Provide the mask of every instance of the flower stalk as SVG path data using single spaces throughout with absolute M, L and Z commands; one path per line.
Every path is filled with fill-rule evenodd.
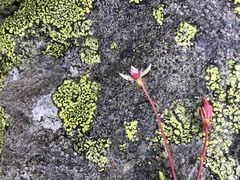
M 175 172 L 172 158 L 169 146 L 168 145 L 167 139 L 165 134 L 164 131 L 161 120 L 159 116 L 153 101 L 149 95 L 145 87 L 145 84 L 142 78 L 142 76 L 143 76 L 149 72 L 151 68 L 151 64 L 150 64 L 147 69 L 143 71 L 142 68 L 139 72 L 138 69 L 132 66 L 131 69 L 131 76 L 129 75 L 125 75 L 121 73 L 119 73 L 121 77 L 122 77 L 127 80 L 134 81 L 140 86 L 141 86 L 151 105 L 155 114 L 162 137 L 164 141 L 165 147 L 167 152 L 170 165 L 172 174 L 174 180 L 176 180 L 176 176 Z
M 200 164 L 198 169 L 198 173 L 196 179 L 197 180 L 201 179 L 200 178 L 203 165 L 204 159 L 205 159 L 206 151 L 207 147 L 208 139 L 209 130 L 211 126 L 210 120 L 212 119 L 212 107 L 208 101 L 203 97 L 202 98 L 202 99 L 199 110 L 198 109 L 199 116 L 202 121 L 202 127 L 205 133 L 204 147 L 203 148 L 200 158 Z

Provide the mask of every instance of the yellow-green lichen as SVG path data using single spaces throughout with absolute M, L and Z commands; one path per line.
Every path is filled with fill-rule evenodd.
M 178 100 L 173 103 L 172 103 L 170 107 L 171 111 L 165 109 L 164 114 L 163 112 L 162 117 L 164 120 L 163 128 L 164 128 L 168 141 L 173 142 L 176 144 L 187 143 L 189 143 L 192 139 L 194 135 L 195 134 L 199 131 L 199 127 L 196 121 L 196 115 L 194 112 L 188 113 L 190 112 L 186 111 L 186 107 L 189 106 L 193 105 L 191 101 L 190 100 L 180 101 L 182 100 Z M 160 139 L 162 143 L 163 141 L 160 135 L 160 133 L 157 129 L 156 134 L 157 135 L 153 140 L 152 138 L 152 142 L 158 142 Z
M 234 4 L 240 3 L 240 0 L 231 0 L 235 3 Z
M 21 1 L 19 0 L 1 0 L 0 3 L 0 7 L 8 7 L 12 5 L 13 3 Z
M 8 34 L 2 34 L 2 29 L 0 26 L 0 40 L 1 38 L 0 45 L 0 50 L 2 53 L 2 55 L 0 57 L 0 65 L 1 63 L 0 70 L 0 89 L 3 85 L 2 84 L 2 80 L 7 73 L 7 72 L 13 68 L 13 66 L 19 63 L 21 58 L 21 55 L 19 55 L 15 56 L 14 53 L 16 43 L 11 40 L 11 36 Z
M 122 151 L 126 151 L 126 145 L 128 144 L 124 143 L 119 145 L 119 149 Z
M 159 171 L 159 180 L 165 180 L 166 179 L 165 176 L 162 171 Z
M 240 6 L 235 8 L 234 9 L 234 13 L 239 14 L 240 16 Z
M 186 22 L 182 22 L 180 25 L 180 26 L 175 37 L 175 39 L 178 44 L 178 45 L 182 46 L 191 45 L 191 40 L 195 35 L 195 34 L 197 31 L 196 27 L 193 26 Z
M 116 42 L 113 42 L 112 44 L 111 42 L 110 49 L 117 49 L 118 48 L 118 44 Z
M 107 139 L 88 140 L 84 141 L 81 139 L 80 139 L 74 144 L 74 148 L 79 154 L 83 154 L 84 153 L 87 159 L 95 163 L 99 166 L 99 170 L 100 172 L 103 171 L 108 159 L 103 155 L 106 153 L 106 149 L 110 147 L 111 142 Z
M 4 136 L 5 128 L 7 125 L 6 121 L 4 119 L 4 111 L 2 107 L 0 107 L 0 155 L 2 153 L 2 149 L 4 141 Z
M 81 76 L 79 83 L 77 83 L 71 80 L 64 80 L 63 84 L 59 87 L 52 97 L 55 104 L 60 109 L 59 116 L 63 121 L 63 128 L 69 137 L 75 138 L 74 148 L 80 155 L 85 154 L 86 158 L 93 162 L 98 164 L 99 168 L 99 171 L 103 171 L 105 165 L 107 161 L 107 157 L 104 157 L 105 149 L 109 147 L 111 143 L 109 139 L 104 139 L 88 140 L 86 134 L 90 129 L 91 123 L 93 122 L 93 118 L 94 112 L 96 108 L 97 95 L 99 88 L 99 84 L 87 80 L 89 74 Z
M 92 36 L 91 27 L 91 21 L 86 18 L 86 14 L 90 12 L 94 0 L 74 0 L 76 1 L 66 0 L 59 1 L 51 0 L 47 0 L 43 1 L 39 0 L 26 0 L 21 2 L 19 8 L 1 24 L 0 31 L 0 50 L 2 53 L 0 60 L 1 65 L 0 70 L 0 81 L 2 80 L 9 70 L 20 63 L 22 56 L 25 55 L 24 50 L 17 49 L 23 41 L 23 36 L 30 34 L 38 39 L 39 34 L 43 35 L 43 40 L 46 45 L 46 49 L 41 52 L 57 57 L 63 56 L 64 52 L 70 47 L 76 43 L 77 39 L 81 38 L 83 40 Z M 95 61 L 99 62 L 99 58 L 96 58 L 96 50 L 92 50 L 86 54 L 88 58 L 95 58 L 91 62 Z M 4 1 L 1 5 L 11 5 L 14 1 Z M 3 4 L 4 2 L 8 2 L 7 4 Z
M 97 52 L 98 48 L 98 43 L 97 39 L 93 38 L 87 38 L 83 47 L 80 51 L 80 56 L 83 63 L 91 64 L 94 63 L 98 63 L 100 62 L 100 58 Z
M 159 8 L 154 10 L 153 12 L 153 16 L 160 25 L 164 24 L 163 23 L 163 20 L 164 16 L 162 10 L 163 12 L 164 5 L 161 5 Z
M 239 14 L 240 16 L 240 5 L 239 7 L 240 3 L 240 0 L 229 0 L 234 2 L 234 4 L 237 4 L 237 7 L 234 8 L 234 13 Z
M 97 83 L 89 81 L 87 79 L 89 75 L 88 74 L 81 76 L 79 83 L 77 83 L 71 80 L 64 80 L 63 84 L 61 85 L 53 95 L 53 100 L 57 107 L 60 109 L 59 116 L 63 121 L 63 127 L 66 132 L 68 136 L 76 135 L 77 131 L 75 130 L 79 129 L 81 130 L 77 133 L 82 136 L 90 129 L 90 125 L 93 119 L 94 112 L 96 108 L 97 94 L 99 87 Z
M 138 4 L 138 3 L 142 1 L 143 0 L 129 0 L 129 3 L 133 2 Z
M 136 132 L 138 121 L 134 121 L 130 122 L 124 122 L 125 126 L 125 128 L 126 134 L 129 140 L 132 141 L 137 141 L 138 139 L 136 136 L 135 132 L 136 134 Z
M 234 137 L 240 132 L 240 112 L 239 108 L 240 104 L 240 64 L 233 60 L 229 60 L 228 65 L 228 69 L 225 71 L 220 71 L 216 66 L 210 65 L 206 70 L 207 75 L 205 76 L 207 86 L 212 92 L 213 97 L 210 101 L 213 107 L 213 117 L 211 121 L 212 126 L 209 137 L 206 158 L 204 165 L 219 176 L 219 179 L 224 180 L 229 179 L 231 180 L 238 179 L 240 175 L 236 170 L 240 170 L 240 166 L 236 164 L 235 160 L 229 154 L 229 149 Z M 191 139 L 195 136 L 198 138 L 204 139 L 204 134 L 199 123 L 199 126 L 197 123 L 197 114 L 188 108 L 191 106 L 196 107 L 196 103 L 185 99 L 183 100 L 178 100 L 171 105 L 170 110 L 166 110 L 163 115 L 164 123 L 164 128 L 168 141 L 176 144 L 183 143 L 189 143 Z M 152 142 L 155 142 L 160 138 L 155 137 Z
M 207 71 L 207 75 L 205 79 L 207 80 L 207 84 L 212 91 L 213 89 L 213 98 L 211 102 L 213 106 L 213 110 L 215 115 L 212 120 L 212 126 L 214 130 L 211 133 L 211 138 L 209 142 L 208 147 L 207 157 L 205 165 L 213 171 L 219 175 L 220 179 L 239 179 L 240 175 L 236 175 L 235 169 L 240 167 L 237 167 L 235 160 L 229 156 L 227 156 L 229 153 L 229 148 L 233 140 L 233 135 L 240 133 L 240 112 L 239 108 L 240 102 L 240 64 L 232 60 L 229 60 L 228 65 L 228 69 L 227 73 L 222 74 L 219 69 L 214 66 L 209 66 L 206 71 Z

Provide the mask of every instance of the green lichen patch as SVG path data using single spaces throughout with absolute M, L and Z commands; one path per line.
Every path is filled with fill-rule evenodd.
M 113 42 L 112 44 L 111 42 L 110 49 L 117 49 L 118 48 L 118 44 L 116 42 Z
M 119 149 L 122 151 L 126 151 L 126 145 L 128 144 L 124 143 L 119 145 Z
M 234 13 L 239 14 L 240 16 L 240 6 L 235 8 L 234 9 Z
M 141 2 L 143 0 L 129 0 L 129 3 L 133 3 L 131 2 L 137 3 L 137 4 Z
M 4 119 L 4 111 L 2 107 L 0 107 L 0 155 L 2 153 L 2 149 L 4 141 L 4 136 L 5 128 L 7 125 L 6 121 Z
M 188 143 L 192 140 L 193 136 L 198 132 L 199 132 L 199 126 L 197 123 L 196 119 L 197 117 L 195 111 L 190 112 L 185 109 L 190 109 L 190 106 L 196 107 L 196 103 L 192 102 L 189 100 L 185 99 L 184 101 L 179 100 L 172 103 L 170 109 L 172 110 L 165 109 L 164 113 L 162 115 L 162 119 L 164 120 L 163 127 L 167 138 L 169 142 L 174 142 L 175 144 Z M 159 130 L 157 130 L 156 133 L 156 137 L 151 140 L 154 142 L 163 142 L 163 140 L 160 134 Z
M 228 64 L 229 71 L 227 74 L 223 74 L 223 76 L 220 72 L 219 69 L 213 66 L 209 66 L 206 70 L 208 74 L 205 78 L 207 80 L 207 84 L 212 91 L 213 89 L 214 103 L 217 105 L 216 110 L 217 110 L 221 111 L 220 112 L 219 118 L 223 118 L 228 124 L 231 124 L 231 133 L 239 133 L 240 123 L 240 112 L 239 108 L 240 102 L 240 64 L 238 64 L 232 60 L 230 60 Z M 222 107 L 219 109 L 217 109 L 217 107 Z
M 237 4 L 237 7 L 234 8 L 234 13 L 239 14 L 240 16 L 240 5 L 239 7 L 240 3 L 240 0 L 231 0 L 229 1 L 233 1 L 234 4 Z
M 57 107 L 60 109 L 59 116 L 63 121 L 63 127 L 66 132 L 68 136 L 72 136 L 76 134 L 76 130 L 80 128 L 79 135 L 83 135 L 90 129 L 90 125 L 93 120 L 94 111 L 96 110 L 97 93 L 99 89 L 99 85 L 95 82 L 87 81 L 89 75 L 87 74 L 81 77 L 79 83 L 77 83 L 71 80 L 64 80 L 63 84 L 61 85 L 53 95 L 53 100 Z
M 211 102 L 213 106 L 213 110 L 215 115 L 212 121 L 212 126 L 214 130 L 211 133 L 211 139 L 208 145 L 208 150 L 206 162 L 206 166 L 219 175 L 220 179 L 238 179 L 236 173 L 235 169 L 240 168 L 239 164 L 237 167 L 235 160 L 229 156 L 225 156 L 229 153 L 229 147 L 233 140 L 233 135 L 240 133 L 240 112 L 239 108 L 240 104 L 240 64 L 232 60 L 229 60 L 228 65 L 228 69 L 227 73 L 222 73 L 217 67 L 213 66 L 209 66 L 206 71 L 207 75 L 205 78 L 207 82 L 208 87 L 213 91 L 213 98 Z
M 0 51 L 2 55 L 0 58 L 1 67 L 0 68 L 0 81 L 2 80 L 9 70 L 20 63 L 22 57 L 27 54 L 22 49 L 18 49 L 24 38 L 24 36 L 29 35 L 38 38 L 40 34 L 44 36 L 43 40 L 47 48 L 41 52 L 53 56 L 57 58 L 63 56 L 66 50 L 76 44 L 76 41 L 80 40 L 81 41 L 92 36 L 91 27 L 91 21 L 85 18 L 90 11 L 94 0 L 78 0 L 74 1 L 66 0 L 59 1 L 51 0 L 41 1 L 43 0 L 26 0 L 21 2 L 19 8 L 14 13 L 14 14 L 6 18 L 0 28 Z M 96 50 L 90 49 L 86 53 L 84 49 L 85 57 L 84 62 L 99 62 L 100 60 L 96 53 Z M 18 1 L 4 1 L 0 5 L 5 6 L 11 6 L 11 4 Z M 94 59 L 90 61 L 91 57 Z
M 100 62 L 100 58 L 97 52 L 98 48 L 98 40 L 94 38 L 90 37 L 92 38 L 87 38 L 83 47 L 80 51 L 80 56 L 83 63 L 91 64 L 94 63 L 98 63 Z
M 17 3 L 18 4 L 23 0 L 1 0 L 0 3 L 0 7 L 2 7 L 11 11 L 12 12 L 16 11 L 18 7 Z
M 175 39 L 178 44 L 178 45 L 182 46 L 191 45 L 191 40 L 195 35 L 195 34 L 197 31 L 196 27 L 193 26 L 186 22 L 182 22 L 180 25 L 180 26 L 175 37 Z
M 125 128 L 126 134 L 129 140 L 132 141 L 137 141 L 138 139 L 136 136 L 135 132 L 136 134 L 136 132 L 138 121 L 134 121 L 130 122 L 124 122 L 125 126 Z
M 240 3 L 240 0 L 231 0 L 235 3 L 234 4 Z
M 109 148 L 111 143 L 110 140 L 106 139 L 88 140 L 84 141 L 81 139 L 80 139 L 74 144 L 74 148 L 77 153 L 82 154 L 84 153 L 87 159 L 95 163 L 99 166 L 99 170 L 100 172 L 103 171 L 108 159 L 103 155 L 106 153 L 106 149 Z
M 4 54 L 0 56 L 0 65 L 1 63 L 0 70 L 0 88 L 3 87 L 2 83 L 2 79 L 4 78 L 8 71 L 12 69 L 14 65 L 18 64 L 20 62 L 21 56 L 22 55 L 15 56 L 14 53 L 16 43 L 12 41 L 11 36 L 8 34 L 1 34 L 2 29 L 0 26 L 0 40 L 1 38 L 0 45 L 0 51 Z
M 161 5 L 159 8 L 154 10 L 153 12 L 153 16 L 160 25 L 164 24 L 163 23 L 164 15 L 163 16 L 163 11 L 164 5 Z
M 166 178 L 162 171 L 159 171 L 159 180 L 165 180 Z
M 107 161 L 107 157 L 104 157 L 105 149 L 109 147 L 111 143 L 110 140 L 106 139 L 89 140 L 86 134 L 90 129 L 91 124 L 93 121 L 94 112 L 96 108 L 97 94 L 100 87 L 97 83 L 93 82 L 87 80 L 89 74 L 81 76 L 79 83 L 77 83 L 71 80 L 64 80 L 63 85 L 59 86 L 55 93 L 53 94 L 52 98 L 54 102 L 60 111 L 59 116 L 63 121 L 63 128 L 68 136 L 75 139 L 74 147 L 75 151 L 81 155 L 85 155 L 86 158 L 91 161 L 98 164 L 99 168 L 99 171 L 103 171 L 105 165 Z
M 240 112 L 239 108 L 240 104 L 240 64 L 232 60 L 229 60 L 228 65 L 228 69 L 225 71 L 220 71 L 218 67 L 211 65 L 206 69 L 207 76 L 205 77 L 207 86 L 212 93 L 213 98 L 210 101 L 213 107 L 213 117 L 211 120 L 212 125 L 209 137 L 207 148 L 206 160 L 204 161 L 204 165 L 209 168 L 218 175 L 220 180 L 231 179 L 229 180 L 239 179 L 239 173 L 236 169 L 240 170 L 240 166 L 236 164 L 236 161 L 229 154 L 229 149 L 234 137 L 240 132 Z M 185 100 L 177 100 L 173 102 L 169 110 L 165 110 L 162 117 L 164 124 L 164 129 L 169 141 L 176 144 L 185 143 L 189 143 L 191 139 L 195 136 L 198 138 L 204 139 L 204 134 L 199 123 L 199 126 L 197 114 L 190 110 L 189 106 L 197 107 L 196 103 L 200 103 L 184 99 Z M 153 142 L 158 142 L 161 134 L 157 133 L 158 137 L 154 137 Z

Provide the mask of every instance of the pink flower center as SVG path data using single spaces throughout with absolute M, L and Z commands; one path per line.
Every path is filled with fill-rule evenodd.
M 134 80 L 136 80 L 140 77 L 138 73 L 131 72 L 131 75 Z

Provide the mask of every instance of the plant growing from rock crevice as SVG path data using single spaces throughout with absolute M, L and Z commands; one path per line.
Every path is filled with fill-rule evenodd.
M 176 176 L 175 172 L 172 158 L 171 154 L 167 141 L 162 124 L 161 120 L 159 116 L 153 101 L 149 95 L 145 87 L 145 84 L 142 78 L 142 76 L 143 76 L 149 72 L 151 68 L 151 64 L 150 64 L 147 69 L 144 70 L 144 72 L 142 68 L 140 71 L 136 68 L 132 66 L 131 67 L 131 76 L 129 75 L 125 75 L 121 73 L 119 73 L 121 77 L 122 77 L 127 80 L 134 81 L 142 88 L 150 103 L 156 116 L 158 124 L 162 137 L 164 141 L 165 147 L 167 152 L 170 165 L 172 173 L 173 179 L 176 180 Z

